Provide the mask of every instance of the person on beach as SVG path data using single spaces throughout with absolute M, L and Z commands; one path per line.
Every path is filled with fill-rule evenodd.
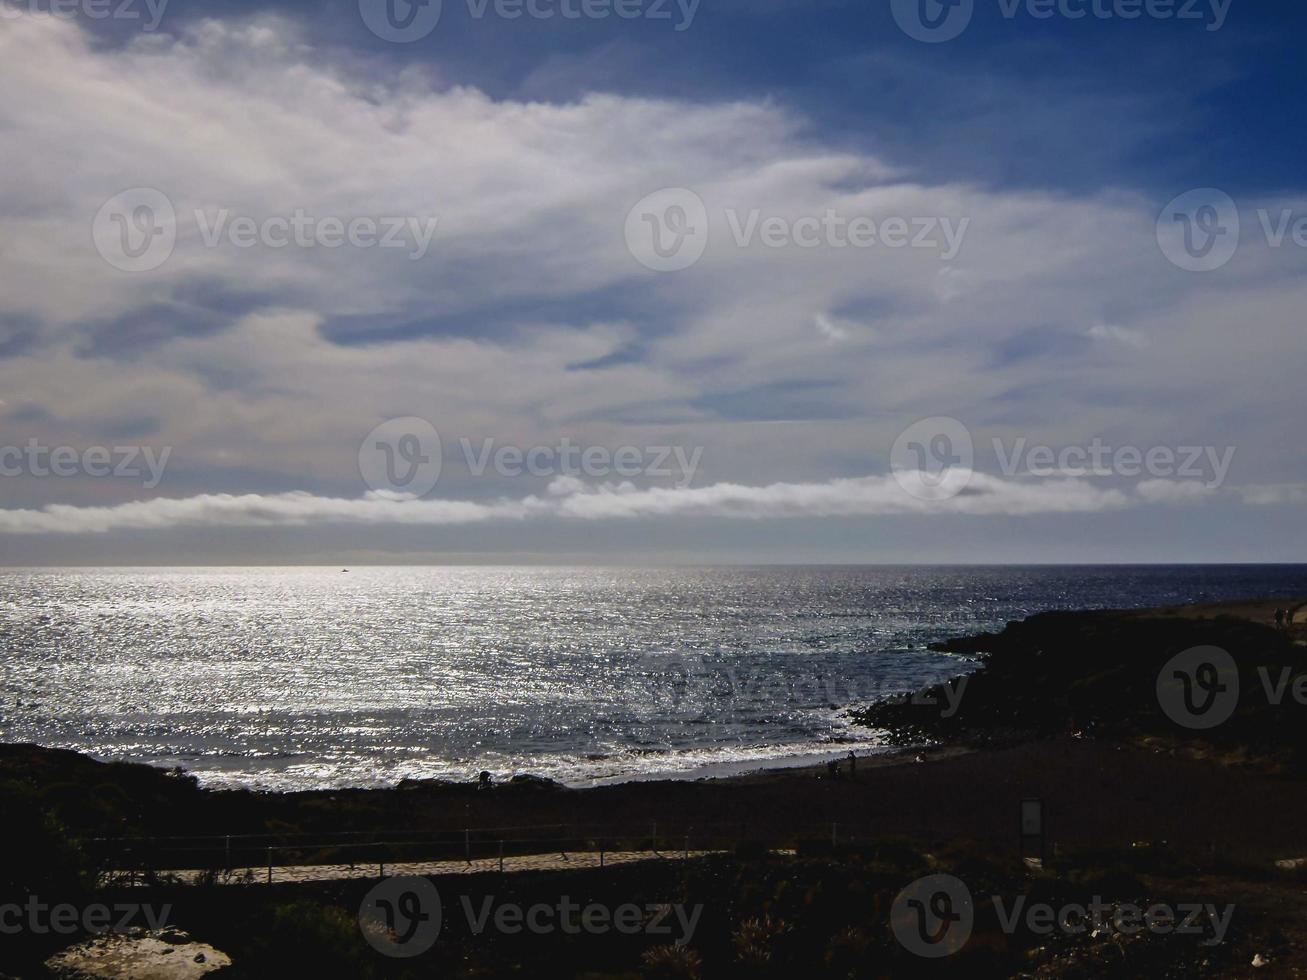
M 1282 608 L 1277 608 L 1275 611 L 1275 616 L 1276 628 L 1282 630 L 1285 628 L 1285 623 L 1286 611 Z
M 856 763 L 857 759 L 854 752 L 850 751 L 848 755 L 849 763 L 849 770 L 850 778 L 856 778 Z

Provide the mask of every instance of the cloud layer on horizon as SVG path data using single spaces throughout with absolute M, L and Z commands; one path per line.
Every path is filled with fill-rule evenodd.
M 433 527 L 482 523 L 545 520 L 614 521 L 684 517 L 752 520 L 928 514 L 997 515 L 1086 514 L 1156 503 L 1194 503 L 1214 498 L 1219 492 L 1194 482 L 1147 480 L 1132 493 L 1096 485 L 1084 479 L 1010 480 L 972 472 L 963 492 L 943 500 L 927 500 L 909 493 L 892 475 L 835 480 L 820 484 L 775 484 L 759 487 L 725 484 L 693 488 L 638 488 L 630 484 L 587 485 L 574 478 L 556 478 L 544 495 L 484 502 L 418 498 L 381 491 L 353 499 L 324 498 L 301 492 L 270 495 L 211 494 L 179 499 L 159 498 L 107 507 L 48 506 L 39 510 L 0 510 L 0 534 L 97 534 L 125 530 L 161 530 L 184 527 L 300 527 L 320 525 L 417 525 Z M 1304 498 L 1304 487 L 1236 488 L 1231 492 L 1261 507 Z

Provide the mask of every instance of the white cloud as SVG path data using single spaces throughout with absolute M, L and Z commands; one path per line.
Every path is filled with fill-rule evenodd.
M 546 495 L 490 502 L 416 499 L 390 493 L 372 493 L 357 499 L 331 499 L 300 492 L 268 495 L 210 494 L 180 499 L 159 498 L 107 507 L 52 505 L 36 510 L 0 510 L 0 534 L 76 534 L 192 527 L 348 525 L 460 525 L 486 522 L 555 519 L 595 521 L 698 517 L 762 520 L 811 517 L 864 516 L 921 513 L 983 515 L 1015 515 L 1098 512 L 1128 506 L 1130 497 L 1118 490 L 1097 488 L 1084 481 L 1009 481 L 976 472 L 965 492 L 944 501 L 928 502 L 907 494 L 891 476 L 875 476 L 836 480 L 825 483 L 754 486 L 719 484 L 697 488 L 637 488 L 629 484 L 584 486 L 574 478 L 556 479 Z
M 1200 481 L 1192 481 L 1165 479 L 1150 479 L 1141 481 L 1136 488 L 1138 495 L 1146 502 L 1156 504 L 1182 504 L 1199 503 L 1217 498 L 1220 490 L 1208 486 Z
M 836 343 L 848 340 L 857 326 L 846 320 L 823 313 L 817 313 L 814 318 L 814 324 L 819 334 L 828 341 Z
M 1087 331 L 1088 335 L 1095 340 L 1120 344 L 1135 349 L 1142 349 L 1148 346 L 1148 339 L 1138 332 L 1119 326 L 1107 324 L 1096 324 Z
M 1248 505 L 1257 507 L 1290 505 L 1307 503 L 1307 484 L 1285 484 L 1283 485 L 1259 485 L 1240 488 L 1240 493 L 1244 502 Z

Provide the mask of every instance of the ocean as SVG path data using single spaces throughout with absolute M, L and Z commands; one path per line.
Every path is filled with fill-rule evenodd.
M 847 709 L 970 672 L 975 661 L 925 649 L 933 640 L 1001 627 L 1007 621 L 1054 608 L 1140 607 L 1180 602 L 1307 593 L 1307 566 L 810 567 L 772 566 L 660 569 L 477 567 L 0 569 L 0 740 L 75 749 L 102 758 L 184 767 L 207 785 L 287 789 L 391 785 L 405 778 L 473 779 L 484 768 L 500 778 L 526 772 L 575 784 L 758 765 L 884 747 L 883 734 L 852 725 Z

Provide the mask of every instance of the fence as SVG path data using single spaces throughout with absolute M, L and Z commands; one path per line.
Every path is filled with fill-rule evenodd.
M 747 824 L 736 823 L 701 826 L 651 824 L 641 828 L 564 824 L 470 828 L 422 832 L 351 831 L 94 838 L 86 843 L 105 883 L 133 884 L 160 880 L 171 874 L 258 872 L 257 880 L 274 881 L 276 869 L 328 866 L 372 870 L 384 877 L 387 865 L 459 862 L 466 865 L 487 864 L 502 871 L 506 857 L 590 855 L 601 868 L 610 855 L 621 855 L 628 861 L 635 853 L 654 858 L 748 851 L 805 850 L 818 846 L 854 842 L 861 836 L 832 823 L 810 827 L 792 835 L 764 840 L 749 836 Z

